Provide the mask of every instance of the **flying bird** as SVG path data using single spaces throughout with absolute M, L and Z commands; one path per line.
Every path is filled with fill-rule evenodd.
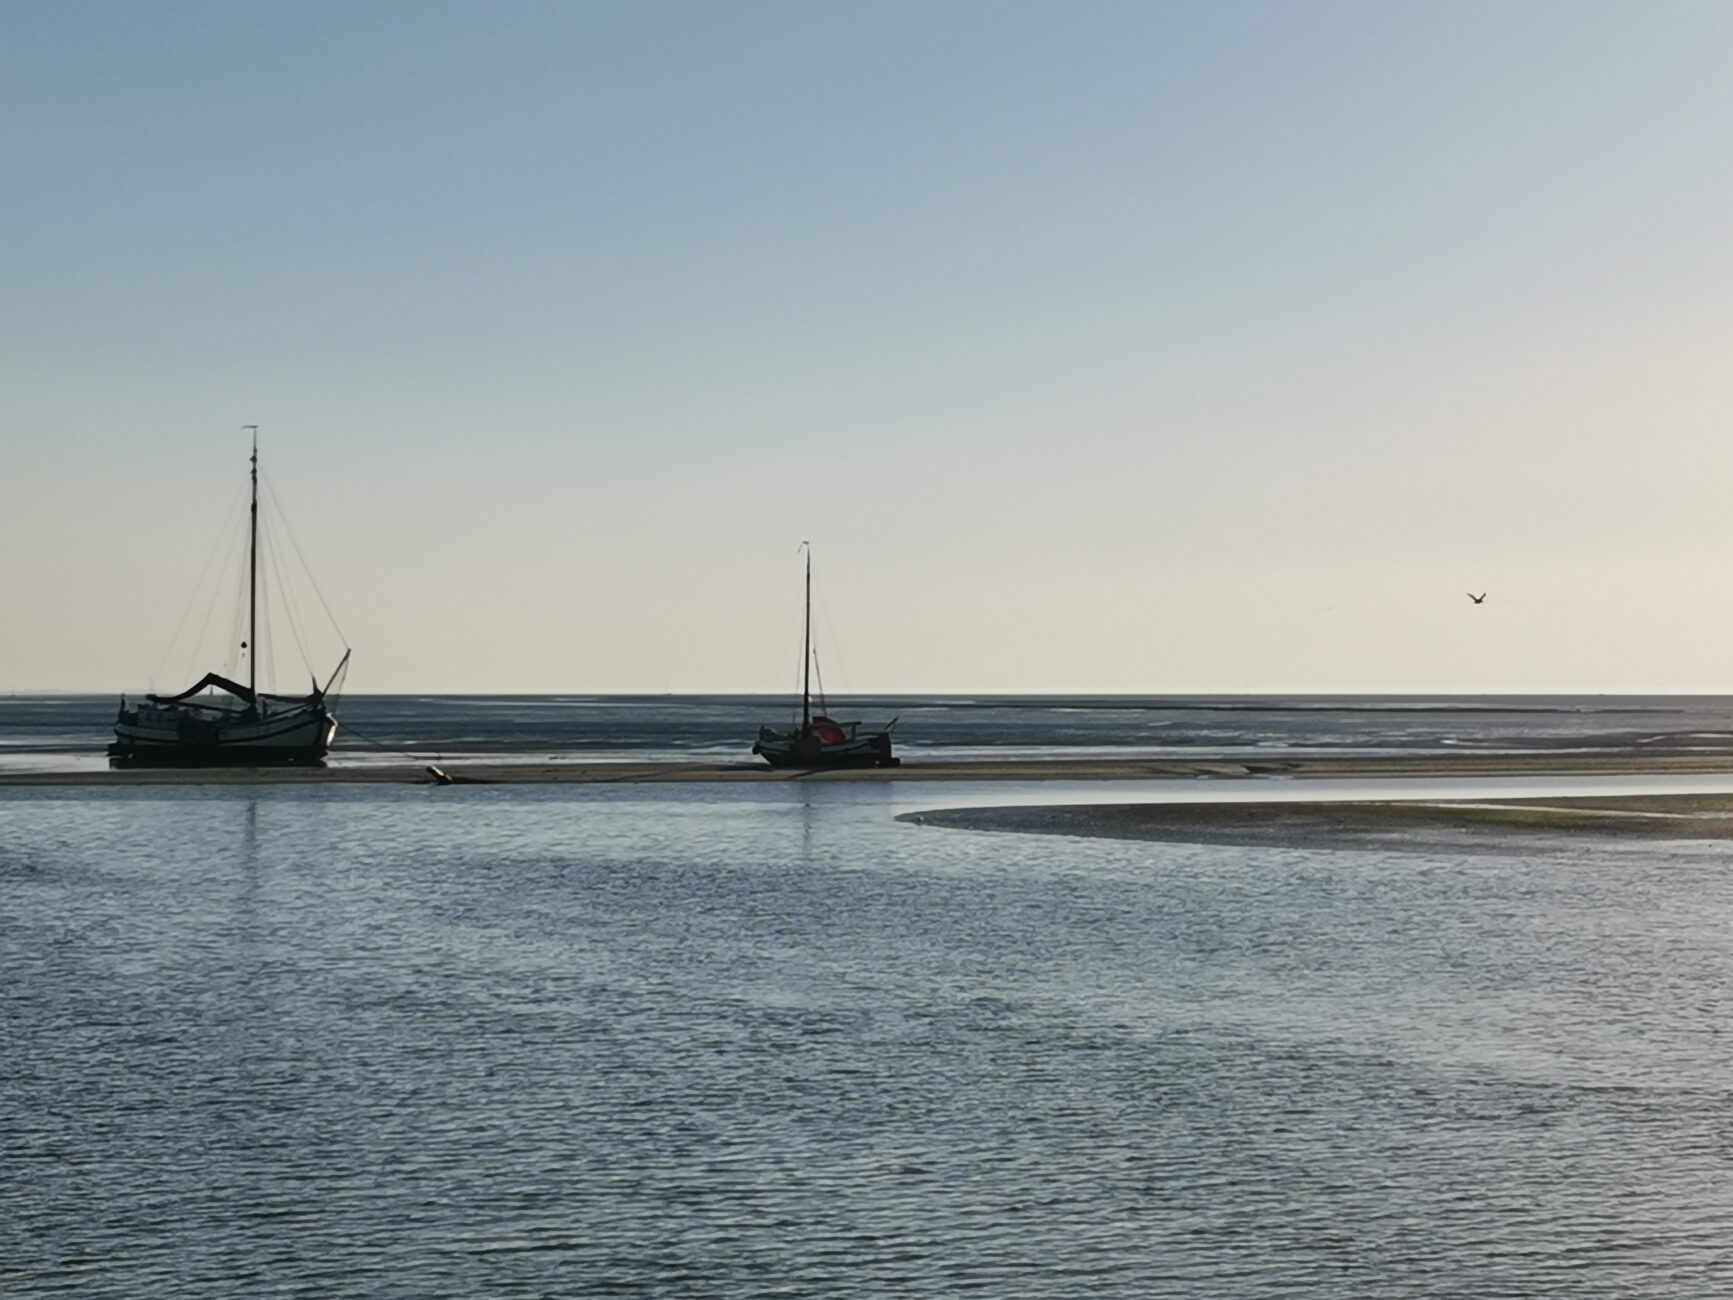
M 1473 593 L 1466 593 L 1473 604 L 1478 605 L 1484 603 L 1487 593 L 1483 593 L 1476 595 Z

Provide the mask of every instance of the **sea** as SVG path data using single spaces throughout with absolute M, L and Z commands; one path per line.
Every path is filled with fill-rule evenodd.
M 1715 842 L 1607 839 L 1482 830 L 1460 847 L 1434 832 L 1365 849 L 1167 844 L 943 829 L 899 817 L 935 807 L 1138 798 L 1557 792 L 1561 782 L 1306 783 L 1205 780 L 1166 782 L 798 782 L 680 785 L 0 786 L 0 1295 L 103 1297 L 1097 1297 L 1672 1297 L 1733 1295 L 1733 848 Z M 905 756 L 1663 748 L 1720 751 L 1733 735 L 1730 700 L 959 699 L 849 702 L 848 715 L 875 722 L 898 710 Z M 547 757 L 739 757 L 771 701 L 745 699 L 352 699 L 338 762 L 369 762 L 353 732 L 402 751 Z M 98 762 L 112 699 L 0 699 L 0 736 L 14 768 Z
M 894 721 L 898 752 L 913 759 L 1170 758 L 1269 758 L 1326 754 L 1424 754 L 1432 751 L 1733 753 L 1733 697 L 1679 696 L 1297 696 L 1024 696 L 833 697 L 830 714 L 875 725 Z M 402 764 L 406 757 L 593 763 L 611 761 L 754 762 L 749 751 L 761 725 L 785 726 L 799 718 L 798 701 L 784 696 L 360 695 L 345 697 L 336 711 L 342 723 L 330 765 Z M 119 696 L 21 695 L 0 698 L 0 769 L 103 768 Z

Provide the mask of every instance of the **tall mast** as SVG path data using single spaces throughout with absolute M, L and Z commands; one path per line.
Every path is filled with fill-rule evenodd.
M 256 673 L 258 660 L 257 621 L 258 500 L 258 478 L 257 425 L 243 426 L 252 432 L 249 570 L 249 629 L 248 644 L 249 689 L 253 694 L 256 703 Z
M 802 727 L 803 734 L 810 726 L 810 677 L 812 656 L 811 639 L 811 551 L 809 542 L 802 542 L 806 552 L 804 632 L 803 641 L 803 682 Z

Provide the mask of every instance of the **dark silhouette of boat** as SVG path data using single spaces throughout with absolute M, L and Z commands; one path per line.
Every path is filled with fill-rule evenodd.
M 173 695 L 150 695 L 131 707 L 123 696 L 108 755 L 115 766 L 252 766 L 289 763 L 320 763 L 327 754 L 339 725 L 332 711 L 335 689 L 346 671 L 350 655 L 348 648 L 322 688 L 315 679 L 311 692 L 303 696 L 265 693 L 257 689 L 259 523 L 257 426 L 248 426 L 253 432 L 248 562 L 248 639 L 241 644 L 248 662 L 248 681 L 244 684 L 212 671 L 188 689 Z
M 818 713 L 813 712 L 811 681 L 816 652 L 812 636 L 811 603 L 811 544 L 801 543 L 806 553 L 801 722 L 797 729 L 781 730 L 763 726 L 752 751 L 774 767 L 811 769 L 897 766 L 901 761 L 892 753 L 892 733 L 896 719 L 877 730 L 862 730 L 861 722 L 841 722 L 828 717 L 821 683 Z

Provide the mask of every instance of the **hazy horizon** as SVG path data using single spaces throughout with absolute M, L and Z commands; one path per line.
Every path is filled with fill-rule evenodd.
M 754 5 L 750 7 L 402 4 L 236 8 L 213 3 L 34 5 L 0 2 L 0 169 L 10 217 L 0 256 L 0 692 L 103 693 L 149 686 L 247 468 L 246 424 L 355 654 L 352 693 L 782 694 L 798 657 L 800 540 L 815 544 L 827 683 L 836 694 L 1729 694 L 1733 318 L 1729 318 L 1733 11 L 1715 4 Z
M 1290 691 L 1146 692 L 1012 691 L 852 690 L 827 692 L 836 700 L 891 700 L 976 702 L 1004 700 L 1140 701 L 1170 703 L 1183 710 L 1186 700 L 1265 702 L 1278 712 L 1286 702 L 1345 701 L 1350 709 L 1355 701 L 1481 701 L 1682 700 L 1733 699 L 1733 692 L 1662 691 L 1658 692 L 1461 692 L 1439 691 L 1341 692 Z M 798 715 L 801 691 L 797 685 L 791 690 L 725 691 L 499 691 L 465 690 L 343 691 L 343 695 L 380 699 L 531 699 L 581 702 L 602 700 L 719 699 L 761 700 L 792 705 Z M 32 688 L 0 693 L 0 698 L 35 699 L 101 699 L 136 693 L 112 688 Z

